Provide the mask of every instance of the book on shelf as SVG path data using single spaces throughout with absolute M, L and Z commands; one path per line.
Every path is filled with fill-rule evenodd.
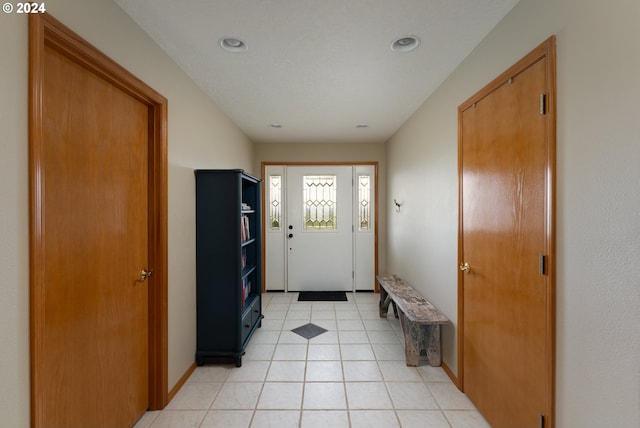
M 246 241 L 250 239 L 251 239 L 250 226 L 250 220 L 248 216 L 242 214 L 241 219 L 241 227 L 242 241 Z

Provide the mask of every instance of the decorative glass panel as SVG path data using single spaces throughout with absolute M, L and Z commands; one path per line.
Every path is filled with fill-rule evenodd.
M 337 177 L 334 175 L 314 175 L 312 176 L 303 176 L 304 230 L 333 230 L 337 229 L 336 216 Z
M 366 231 L 370 230 L 370 211 L 371 195 L 370 176 L 366 175 L 358 176 L 358 215 L 359 231 Z
M 271 175 L 269 178 L 269 225 L 270 229 L 276 231 L 281 229 L 282 186 L 282 177 L 278 175 Z

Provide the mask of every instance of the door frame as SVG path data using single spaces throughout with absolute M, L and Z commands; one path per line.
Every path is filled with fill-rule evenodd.
M 45 276 L 43 260 L 45 233 L 43 226 L 46 214 L 44 204 L 44 142 L 43 138 L 44 120 L 42 97 L 44 85 L 44 68 L 45 46 L 53 48 L 72 61 L 84 67 L 148 106 L 149 114 L 148 144 L 149 162 L 149 188 L 148 192 L 149 210 L 149 269 L 153 272 L 148 292 L 149 306 L 148 326 L 149 332 L 149 410 L 163 409 L 168 401 L 168 287 L 167 182 L 167 99 L 94 47 L 49 14 L 45 13 L 29 15 L 29 164 L 30 324 L 31 426 L 45 426 L 40 403 L 42 399 L 38 373 L 47 370 L 46 357 L 43 353 L 42 342 Z
M 378 198 L 378 161 L 354 162 L 287 162 L 289 161 L 275 162 L 271 161 L 269 162 L 261 162 L 261 176 L 264 182 L 266 182 L 266 166 L 282 166 L 286 167 L 293 166 L 356 166 L 360 165 L 367 166 L 373 166 L 374 170 L 374 194 L 375 198 L 374 205 L 374 267 L 375 271 L 374 278 L 378 273 L 379 252 L 378 247 L 378 207 L 379 203 Z M 262 284 L 263 292 L 266 292 L 266 215 L 263 215 L 262 222 Z M 266 201 L 266 185 L 262 187 L 262 202 Z M 374 280 L 374 292 L 379 292 L 379 284 Z
M 545 140 L 546 153 L 545 178 L 545 232 L 545 244 L 547 281 L 546 292 L 546 326 L 545 341 L 547 353 L 543 356 L 547 369 L 545 381 L 546 386 L 545 427 L 553 427 L 555 419 L 555 285 L 556 260 L 555 251 L 556 231 L 555 222 L 556 156 L 556 38 L 552 36 L 546 40 L 458 107 L 458 216 L 458 264 L 462 265 L 464 254 L 463 242 L 462 181 L 462 116 L 463 112 L 493 92 L 510 79 L 541 59 L 546 58 L 545 78 L 546 82 Z M 464 272 L 458 269 L 458 344 L 457 385 L 464 393 Z

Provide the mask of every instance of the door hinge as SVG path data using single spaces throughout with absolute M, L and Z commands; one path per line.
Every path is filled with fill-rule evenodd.
M 540 115 L 545 115 L 546 113 L 546 95 L 547 94 L 544 93 L 540 94 L 539 107 Z
M 545 275 L 546 273 L 546 257 L 544 254 L 540 254 L 539 259 L 539 272 L 541 275 Z
M 545 426 L 544 414 L 540 414 L 539 419 L 539 428 L 544 428 Z

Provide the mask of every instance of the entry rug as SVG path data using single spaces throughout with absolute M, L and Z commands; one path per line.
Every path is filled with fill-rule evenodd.
M 309 340 L 323 333 L 329 331 L 315 324 L 309 323 L 304 325 L 303 325 L 292 330 L 291 331 Z
M 347 297 L 344 291 L 305 291 L 299 293 L 298 301 L 348 301 Z

